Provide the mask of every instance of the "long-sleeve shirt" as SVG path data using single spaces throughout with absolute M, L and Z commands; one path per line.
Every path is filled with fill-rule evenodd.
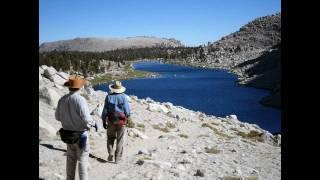
M 88 106 L 86 101 L 85 98 L 80 95 L 79 91 L 75 91 L 77 92 L 71 92 L 68 94 L 62 97 L 58 102 L 57 108 L 55 114 L 55 116 L 56 120 L 60 121 L 62 124 L 63 129 L 67 130 L 76 131 L 84 131 L 89 129 L 90 127 L 95 125 L 95 121 L 92 118 L 90 114 Z
M 129 105 L 128 100 L 125 94 L 121 93 L 120 94 L 114 93 L 115 94 L 110 94 L 106 96 L 103 110 L 101 118 L 102 118 L 103 122 L 105 122 L 107 115 L 110 112 L 123 112 L 126 116 L 130 116 L 130 109 Z

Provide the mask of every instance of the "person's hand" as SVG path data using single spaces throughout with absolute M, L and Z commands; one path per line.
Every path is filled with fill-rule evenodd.
M 108 127 L 107 123 L 105 121 L 103 124 L 104 129 L 107 129 Z
M 98 126 L 96 122 L 95 125 L 93 126 L 95 129 L 97 133 L 98 131 Z

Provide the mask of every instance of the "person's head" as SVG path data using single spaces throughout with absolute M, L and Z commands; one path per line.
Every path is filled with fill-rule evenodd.
M 67 80 L 64 84 L 65 87 L 66 85 L 69 89 L 69 91 L 74 92 L 80 90 L 86 82 L 86 80 L 78 76 L 70 76 L 68 82 Z
M 121 93 L 125 92 L 126 88 L 123 86 L 122 85 L 120 81 L 115 81 L 115 82 L 114 84 L 110 84 L 109 87 L 111 93 Z

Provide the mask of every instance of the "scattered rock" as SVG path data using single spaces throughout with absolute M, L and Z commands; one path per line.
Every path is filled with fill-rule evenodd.
M 138 99 L 138 97 L 136 96 L 130 95 L 132 96 L 130 96 L 132 100 L 137 101 Z
M 55 176 L 59 179 L 64 179 L 64 176 L 60 175 L 61 174 L 54 173 Z
M 204 172 L 202 172 L 199 168 L 194 175 L 195 176 L 205 177 L 204 176 Z
M 153 100 L 149 97 L 148 97 L 145 99 L 147 103 L 153 103 L 155 101 Z
M 41 80 L 43 79 L 41 73 L 39 71 L 39 81 L 43 81 Z
M 64 89 L 61 85 L 55 84 L 54 83 L 54 87 L 59 88 L 57 89 L 63 90 Z
M 47 67 L 49 68 L 44 69 L 44 76 L 49 79 L 52 78 L 50 77 L 54 75 L 58 72 L 54 69 L 56 68 L 51 67 Z
M 135 163 L 139 165 L 140 165 L 140 166 L 144 164 L 144 161 L 143 160 L 139 160 Z
M 163 103 L 164 106 L 170 110 L 173 109 L 173 104 L 169 102 L 165 103 Z
M 57 72 L 56 74 L 58 75 L 65 80 L 68 80 L 70 75 L 64 72 Z
M 67 81 L 65 79 L 60 76 L 56 74 L 53 75 L 48 78 L 51 80 L 51 81 L 60 85 L 62 85 Z
M 56 129 L 54 128 L 41 117 L 39 117 L 39 139 L 44 140 L 51 140 L 55 138 L 56 136 Z
M 128 135 L 133 135 L 130 137 L 138 137 L 142 139 L 146 139 L 150 138 L 138 130 L 133 128 L 131 128 L 127 130 L 129 131 Z
M 176 114 L 175 116 L 171 111 L 167 113 L 167 116 L 172 118 L 176 118 Z
M 147 109 L 152 112 L 162 112 L 166 114 L 170 111 L 165 107 L 165 106 L 153 103 L 151 105 L 150 103 Z
M 91 115 L 95 115 L 99 117 L 103 116 L 102 115 L 103 107 L 101 104 L 98 104 L 96 108 L 91 112 Z
M 186 150 L 183 150 L 179 153 L 186 154 L 187 153 Z
M 161 168 L 169 168 L 173 165 L 171 163 L 163 161 L 151 160 L 146 160 L 143 162 L 153 164 L 159 166 Z
M 150 154 L 150 152 L 148 150 L 144 149 L 143 150 L 139 150 L 138 153 L 139 154 L 151 155 Z
M 57 107 L 57 104 L 60 98 L 60 96 L 56 91 L 52 89 L 47 87 L 42 87 L 44 88 L 39 89 L 39 95 L 40 99 L 46 100 L 45 101 L 45 102 L 54 107 Z
M 44 72 L 44 70 L 40 65 L 39 67 L 39 73 L 41 76 Z
M 186 169 L 182 164 L 178 164 L 176 168 L 182 171 L 185 171 Z

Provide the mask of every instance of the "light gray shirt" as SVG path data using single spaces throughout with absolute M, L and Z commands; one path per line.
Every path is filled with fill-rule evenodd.
M 90 127 L 95 125 L 95 122 L 90 115 L 89 109 L 86 101 L 85 98 L 80 95 L 79 91 L 75 91 L 77 92 L 70 92 L 69 94 L 65 95 L 59 100 L 55 114 L 55 118 L 62 123 L 62 128 L 66 130 L 77 131 L 81 131 L 88 130 Z

